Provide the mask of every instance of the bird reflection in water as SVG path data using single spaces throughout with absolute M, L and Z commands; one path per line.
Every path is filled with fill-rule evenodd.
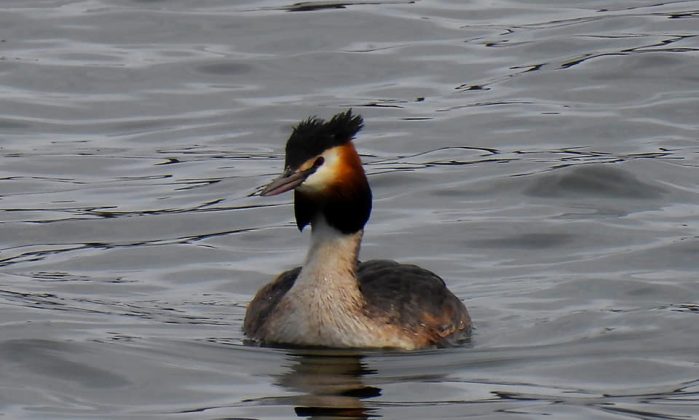
M 294 352 L 289 354 L 291 363 L 289 372 L 279 376 L 277 384 L 292 392 L 299 392 L 298 396 L 293 397 L 291 402 L 295 407 L 295 411 L 298 416 L 313 419 L 367 419 L 379 417 L 375 413 L 375 409 L 366 407 L 365 400 L 381 395 L 381 389 L 364 383 L 364 376 L 376 374 L 375 370 L 369 369 L 363 361 L 363 355 L 349 352 L 313 351 L 304 350 Z

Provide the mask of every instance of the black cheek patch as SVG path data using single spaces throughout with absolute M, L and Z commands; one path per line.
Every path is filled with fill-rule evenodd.
M 323 213 L 329 225 L 346 234 L 350 234 L 362 230 L 370 217 L 372 205 L 372 194 L 367 184 L 365 187 L 359 188 L 347 196 L 328 200 L 323 210 Z
M 294 195 L 294 208 L 297 227 L 301 230 L 313 221 L 317 214 L 322 214 L 329 225 L 343 233 L 350 234 L 362 230 L 370 217 L 372 206 L 372 194 L 367 182 L 350 191 L 344 191 L 335 193 L 331 192 L 321 198 L 295 191 Z
M 296 223 L 299 230 L 301 231 L 311 222 L 313 217 L 316 212 L 316 204 L 306 195 L 297 191 L 294 191 L 294 208 Z

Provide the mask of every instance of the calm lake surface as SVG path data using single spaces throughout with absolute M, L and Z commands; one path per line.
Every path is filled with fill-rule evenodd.
M 699 419 L 699 1 L 486 1 L 438 0 L 345 2 L 96 0 L 3 0 L 0 13 L 0 417 L 10 419 L 254 419 L 328 418 L 441 419 Z M 302 262 L 309 234 L 295 229 L 289 194 L 266 199 L 253 195 L 282 169 L 284 143 L 293 124 L 309 115 L 327 117 L 350 107 L 365 117 L 366 127 L 357 139 L 375 195 L 374 212 L 366 231 L 362 259 L 389 258 L 420 264 L 440 274 L 469 308 L 477 329 L 467 347 L 406 353 L 310 351 L 260 348 L 245 344 L 241 329 L 245 306 L 257 289 L 279 272 Z

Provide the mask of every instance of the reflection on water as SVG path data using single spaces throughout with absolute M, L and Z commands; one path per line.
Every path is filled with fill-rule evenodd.
M 278 378 L 278 384 L 299 395 L 291 400 L 297 416 L 315 419 L 325 418 L 366 419 L 379 416 L 373 415 L 377 410 L 366 408 L 363 401 L 381 395 L 381 389 L 373 386 L 368 386 L 363 383 L 363 377 L 377 372 L 368 368 L 362 361 L 363 356 L 359 354 L 343 354 L 333 355 L 321 352 L 313 353 L 298 352 L 290 354 L 291 362 L 290 371 Z
M 287 2 L 276 0 L 226 2 L 90 1 L 6 1 L 0 5 L 0 334 L 0 412 L 12 419 L 209 418 L 467 418 L 695 418 L 699 408 L 699 287 L 699 195 L 697 2 L 513 2 L 413 1 Z M 411 353 L 335 353 L 259 348 L 244 345 L 241 327 L 246 304 L 263 283 L 303 260 L 308 238 L 294 228 L 288 196 L 262 200 L 254 193 L 280 170 L 288 127 L 308 115 L 329 116 L 349 107 L 364 116 L 367 125 L 357 140 L 375 195 L 374 211 L 366 232 L 361 258 L 389 258 L 418 264 L 439 273 L 470 309 L 476 327 L 471 347 Z

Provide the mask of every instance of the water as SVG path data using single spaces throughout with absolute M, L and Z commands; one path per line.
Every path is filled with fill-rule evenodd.
M 699 1 L 536 2 L 390 1 L 300 4 L 277 1 L 71 1 L 5 0 L 0 9 L 0 413 L 11 419 L 301 418 L 478 419 L 699 419 L 699 139 Z M 310 352 L 245 346 L 241 328 L 245 305 L 264 282 L 303 259 L 307 237 L 294 230 L 289 196 L 266 199 L 251 195 L 281 170 L 284 142 L 293 123 L 311 114 L 327 117 L 350 106 L 367 119 L 358 140 L 376 197 L 362 258 L 390 258 L 417 263 L 440 273 L 469 308 L 477 329 L 468 347 L 414 352 Z

